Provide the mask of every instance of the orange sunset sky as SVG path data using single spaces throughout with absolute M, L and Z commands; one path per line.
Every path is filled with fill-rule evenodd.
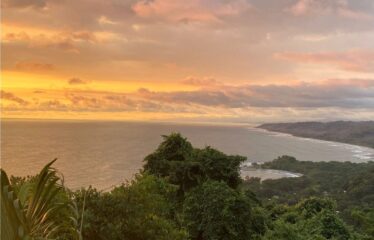
M 225 122 L 252 122 L 349 119 L 356 120 L 374 120 L 374 0 L 368 0 L 138 0 L 2 0 L 1 45 L 2 74 L 1 105 L 2 118 L 81 119 L 216 121 Z

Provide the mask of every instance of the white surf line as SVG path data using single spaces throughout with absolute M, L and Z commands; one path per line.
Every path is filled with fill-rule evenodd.
M 353 157 L 360 160 L 369 161 L 374 161 L 374 149 L 368 147 L 346 143 L 331 141 L 313 138 L 301 137 L 297 136 L 287 133 L 278 132 L 260 128 L 255 128 L 249 127 L 246 129 L 267 133 L 272 136 L 279 137 L 285 137 L 296 138 L 303 141 L 309 141 L 319 143 L 326 144 L 332 147 L 341 148 L 342 148 L 351 152 L 352 157 Z

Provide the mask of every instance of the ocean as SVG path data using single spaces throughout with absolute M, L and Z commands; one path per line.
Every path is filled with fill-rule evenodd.
M 285 134 L 264 131 L 249 125 L 225 125 L 166 123 L 124 122 L 72 121 L 16 120 L 3 120 L 1 124 L 1 166 L 11 175 L 23 176 L 35 174 L 47 163 L 55 158 L 59 158 L 55 165 L 64 175 L 66 185 L 73 189 L 91 185 L 100 189 L 106 189 L 125 181 L 131 180 L 136 173 L 142 168 L 144 157 L 155 150 L 162 139 L 161 135 L 166 135 L 172 132 L 179 132 L 189 139 L 195 147 L 211 146 L 229 154 L 239 154 L 247 157 L 249 162 L 263 162 L 270 161 L 281 155 L 289 155 L 305 161 L 346 161 L 357 162 L 374 161 L 374 149 L 346 144 L 295 137 Z M 266 176 L 272 172 L 246 173 L 252 176 Z

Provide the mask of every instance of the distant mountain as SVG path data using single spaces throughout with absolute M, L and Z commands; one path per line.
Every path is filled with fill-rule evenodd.
M 271 131 L 291 134 L 295 136 L 325 140 L 329 141 L 333 141 L 352 144 L 364 146 L 374 148 L 374 121 L 362 121 L 358 122 L 348 121 L 336 121 L 332 122 L 307 122 L 285 123 L 275 123 L 263 124 L 257 127 Z

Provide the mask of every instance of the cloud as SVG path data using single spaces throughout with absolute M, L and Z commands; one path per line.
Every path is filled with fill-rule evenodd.
M 75 53 L 80 53 L 80 48 L 87 47 L 87 43 L 96 45 L 100 43 L 104 43 L 114 38 L 116 34 L 112 34 L 108 32 L 94 32 L 86 30 L 74 31 L 43 31 L 43 29 L 30 29 L 26 29 L 18 31 L 7 30 L 4 35 L 2 40 L 4 44 L 13 45 L 20 47 L 23 46 L 27 46 L 27 48 L 31 50 L 36 49 L 46 49 L 50 48 Z
M 153 91 L 145 88 L 141 88 L 135 92 L 125 93 L 98 92 L 92 91 L 76 91 L 68 90 L 64 96 L 56 98 L 46 96 L 39 96 L 50 98 L 47 100 L 39 102 L 27 101 L 18 97 L 11 93 L 4 92 L 1 97 L 24 106 L 37 110 L 41 107 L 47 109 L 52 107 L 72 111 L 95 111 L 112 112 L 131 111 L 164 112 L 199 112 L 200 114 L 207 113 L 214 111 L 228 111 L 239 110 L 244 111 L 249 108 L 267 109 L 276 108 L 308 109 L 327 108 L 358 109 L 363 108 L 370 109 L 374 109 L 374 79 L 331 79 L 312 83 L 300 82 L 296 84 L 283 85 L 279 84 L 257 85 L 250 84 L 234 85 L 227 85 L 216 86 L 212 88 L 202 88 L 192 91 Z M 58 104 L 55 100 L 59 100 Z
M 218 106 L 235 107 L 239 107 L 234 99 L 230 98 L 225 92 L 221 91 L 189 91 L 167 92 L 157 92 L 151 91 L 147 89 L 142 88 L 138 90 L 138 96 L 145 99 L 150 100 L 163 102 L 167 103 L 188 104 L 196 104 L 208 106 Z
M 8 92 L 1 90 L 1 99 L 2 99 L 14 102 L 24 106 L 29 104 L 29 102 L 17 96 L 10 92 Z
M 60 101 L 55 99 L 56 100 L 52 100 L 44 101 L 40 102 L 37 106 L 38 111 L 64 111 L 71 110 L 68 105 L 65 104 Z
M 55 68 L 56 67 L 52 64 L 46 63 L 42 63 L 30 61 L 20 61 L 15 64 L 15 68 L 17 71 L 34 72 L 40 72 L 53 71 Z
M 361 11 L 355 10 L 350 8 L 347 0 L 298 0 L 295 4 L 285 10 L 291 12 L 294 16 L 314 15 L 318 15 L 333 14 L 341 17 L 358 20 L 372 20 L 374 16 Z
M 182 106 L 175 106 L 175 104 L 170 104 L 163 102 L 149 100 L 140 98 L 132 94 L 116 93 L 93 93 L 88 92 L 84 93 L 80 92 L 67 92 L 65 99 L 67 101 L 66 106 L 66 110 L 70 111 L 89 112 L 154 112 L 158 113 L 173 112 L 177 112 L 179 113 L 186 112 L 186 108 Z
M 102 15 L 102 17 L 101 15 L 98 19 L 98 23 L 101 25 L 115 25 L 119 23 L 116 22 L 111 20 L 107 17 Z
M 23 32 L 15 33 L 8 33 L 4 36 L 2 40 L 5 42 L 12 42 L 29 41 L 31 39 L 29 35 L 26 32 L 22 31 Z
M 72 38 L 74 40 L 78 40 L 90 42 L 97 42 L 97 38 L 95 34 L 93 32 L 87 31 L 77 31 L 69 33 L 64 33 L 67 35 L 66 38 Z
M 218 81 L 214 78 L 210 77 L 205 78 L 187 77 L 180 82 L 183 84 L 192 86 L 205 87 L 211 87 L 222 86 L 223 84 L 223 83 Z
M 286 52 L 282 53 L 278 53 L 274 55 L 277 58 L 283 59 L 291 61 L 298 63 L 304 63 L 319 64 L 331 66 L 335 67 L 339 69 L 347 71 L 360 72 L 374 72 L 374 50 L 350 50 L 352 51 L 340 52 L 330 52 L 308 53 Z
M 32 92 L 35 94 L 43 94 L 46 92 L 42 90 L 36 90 Z
M 99 98 L 93 97 L 85 96 L 74 94 L 68 94 L 67 97 L 68 101 L 69 99 L 70 101 L 74 107 L 72 108 L 76 108 L 83 107 L 87 109 L 99 109 L 105 107 L 105 106 Z
M 79 78 L 73 77 L 74 78 L 70 78 L 68 81 L 68 84 L 71 85 L 83 85 L 89 83 L 87 82 L 89 81 L 85 80 Z
M 343 49 L 347 46 L 371 48 L 373 36 L 369 33 L 372 29 L 372 24 L 365 22 L 331 16 L 324 18 L 296 18 L 281 10 L 297 0 L 264 1 L 260 0 L 199 0 L 183 1 L 161 0 L 101 1 L 97 0 L 87 1 L 70 1 L 47 1 L 48 10 L 41 12 L 32 8 L 24 9 L 8 9 L 3 19 L 6 26 L 3 31 L 4 51 L 4 61 L 7 69 L 13 67 L 16 62 L 37 55 L 39 59 L 48 59 L 59 67 L 59 71 L 53 74 L 66 76 L 70 70 L 79 75 L 104 81 L 106 77 L 114 81 L 120 81 L 125 71 L 127 78 L 136 81 L 161 79 L 165 82 L 172 82 L 177 78 L 190 75 L 223 76 L 224 81 L 243 81 L 243 79 L 265 79 L 269 81 L 275 76 L 284 79 L 294 72 L 291 64 L 272 60 L 272 52 L 283 49 L 294 51 L 298 49 L 312 49 L 317 52 L 326 49 Z M 349 7 L 354 10 L 372 12 L 370 0 L 365 0 L 366 3 L 349 2 Z M 296 36 L 309 36 L 304 39 L 312 41 L 319 41 L 321 36 L 329 35 L 329 39 L 323 43 L 302 43 L 293 37 Z M 349 33 L 346 43 L 342 43 L 343 36 L 335 36 L 337 31 Z M 171 63 L 180 69 L 165 67 Z M 191 22 L 191 24 L 178 24 L 181 22 Z M 367 36 L 362 33 L 363 29 L 368 32 Z M 66 55 L 66 52 L 76 54 Z
M 256 107 L 271 108 L 289 108 L 319 108 L 327 107 L 358 108 L 363 107 L 370 108 L 374 108 L 374 80 L 364 80 L 354 79 L 344 80 L 334 79 L 317 83 L 301 83 L 294 85 L 247 85 L 233 86 L 225 85 L 219 90 L 207 90 L 187 91 L 165 92 L 157 92 L 146 89 L 139 89 L 136 95 L 142 98 L 160 102 L 184 104 L 190 105 L 194 104 L 213 107 L 236 108 Z
M 77 47 L 74 43 L 74 40 L 82 40 L 83 35 L 75 34 L 77 35 L 64 33 L 56 34 L 36 34 L 32 35 L 24 31 L 16 33 L 8 33 L 4 36 L 3 41 L 10 44 L 14 43 L 27 45 L 30 48 L 55 48 L 60 50 L 78 53 L 79 51 Z
M 54 107 L 66 111 L 106 111 L 193 112 L 201 114 L 222 114 L 244 111 L 255 107 L 257 112 L 277 108 L 308 108 L 310 112 L 317 108 L 335 108 L 356 109 L 361 106 L 372 107 L 372 86 L 365 82 L 361 83 L 357 80 L 347 83 L 340 79 L 324 84 L 318 82 L 293 85 L 288 81 L 298 79 L 308 82 L 332 77 L 361 78 L 374 78 L 374 66 L 372 57 L 374 46 L 373 22 L 367 20 L 374 14 L 372 0 L 311 0 L 307 1 L 291 0 L 266 1 L 262 0 L 199 0 L 183 1 L 161 0 L 134 0 L 126 1 L 108 0 L 72 1 L 5 0 L 9 7 L 3 17 L 4 27 L 2 37 L 4 50 L 3 59 L 6 70 L 33 71 L 48 71 L 52 62 L 59 69 L 50 73 L 47 80 L 26 84 L 30 91 L 43 90 L 44 94 L 26 94 L 22 91 L 10 90 L 31 104 L 21 107 L 31 109 L 41 107 L 46 110 Z M 76 93 L 72 96 L 54 96 L 52 90 L 64 91 L 69 86 L 69 91 L 87 88 L 86 81 L 80 79 L 71 85 L 66 77 L 72 74 L 95 80 L 95 90 L 129 88 L 133 89 L 134 85 L 149 88 L 130 93 Z M 8 76 L 9 85 L 19 86 L 26 83 L 19 76 Z M 191 89 L 191 91 L 157 91 L 170 88 Z M 183 80 L 183 76 L 219 76 L 220 80 L 210 77 L 203 78 L 191 77 Z M 273 57 L 273 52 L 287 51 L 275 56 L 289 61 L 281 61 Z M 14 106 L 15 102 L 3 101 L 7 104 Z M 32 98 L 44 99 L 35 103 Z M 58 79 L 65 79 L 65 87 Z M 336 72 L 336 68 L 349 72 Z M 30 74 L 30 79 L 40 80 Z M 316 64 L 311 67 L 301 64 Z M 356 48 L 369 50 L 348 50 Z M 287 8 L 287 12 L 281 10 Z
M 243 0 L 224 1 L 220 0 L 216 1 L 210 0 L 192 0 L 188 1 L 174 0 L 154 0 L 150 1 L 142 0 L 133 5 L 133 9 L 136 14 L 141 17 L 146 18 L 160 19 L 172 22 L 219 22 L 221 17 L 238 15 L 246 11 L 252 7 L 247 1 Z
M 91 91 L 87 90 L 83 91 L 70 89 L 62 92 L 47 92 L 38 95 L 36 100 L 34 93 L 29 100 L 22 99 L 8 92 L 2 94 L 2 97 L 19 104 L 2 103 L 2 110 L 6 112 L 19 112 L 40 113 L 57 112 L 83 116 L 90 114 L 101 113 L 107 116 L 120 116 L 126 112 L 134 117 L 141 113 L 150 113 L 155 117 L 167 116 L 173 118 L 192 116 L 202 119 L 220 121 L 225 119 L 238 120 L 269 121 L 291 119 L 337 119 L 342 118 L 349 119 L 367 119 L 374 116 L 374 79 L 331 79 L 314 83 L 301 82 L 296 84 L 283 85 L 279 84 L 257 85 L 249 84 L 235 85 L 224 85 L 211 88 L 203 88 L 192 91 L 154 91 L 142 88 L 137 91 L 128 93 Z
M 47 5 L 47 0 L 3 0 L 1 3 L 2 8 L 25 8 L 30 7 L 38 9 L 42 9 L 46 7 Z

